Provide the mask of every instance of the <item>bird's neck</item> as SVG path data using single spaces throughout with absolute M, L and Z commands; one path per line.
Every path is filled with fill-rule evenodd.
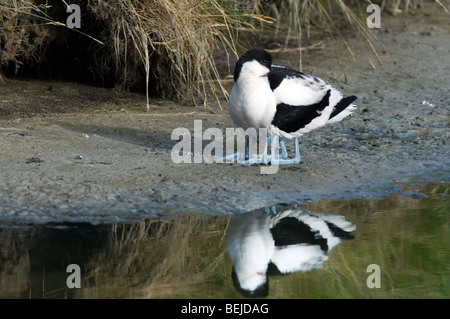
M 269 81 L 267 76 L 256 76 L 255 74 L 251 73 L 243 73 L 239 78 L 237 82 L 237 84 L 241 86 L 241 87 L 250 88 L 259 87 L 259 86 L 270 89 L 270 86 Z

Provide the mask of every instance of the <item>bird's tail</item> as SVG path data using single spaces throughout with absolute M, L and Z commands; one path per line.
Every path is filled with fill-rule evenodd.
M 357 99 L 357 97 L 355 96 L 350 96 L 342 99 L 337 103 L 333 110 L 327 123 L 333 123 L 341 121 L 343 119 L 349 115 L 356 109 L 356 105 L 355 105 L 351 103 Z

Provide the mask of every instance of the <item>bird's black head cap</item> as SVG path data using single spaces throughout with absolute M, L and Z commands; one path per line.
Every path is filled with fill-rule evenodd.
M 272 60 L 270 53 L 264 50 L 260 49 L 252 49 L 248 51 L 243 55 L 242 55 L 236 63 L 234 73 L 234 81 L 236 82 L 238 78 L 242 68 L 243 64 L 250 61 L 255 60 L 265 66 L 269 69 L 271 68 Z

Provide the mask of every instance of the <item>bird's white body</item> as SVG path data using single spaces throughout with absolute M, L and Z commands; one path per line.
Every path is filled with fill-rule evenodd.
M 274 95 L 270 88 L 269 82 L 267 77 L 258 77 L 251 74 L 244 75 L 233 87 L 230 94 L 229 105 L 229 112 L 231 117 L 235 124 L 244 129 L 251 127 L 258 128 L 270 128 L 272 120 L 276 111 L 276 100 Z
M 235 217 L 227 232 L 227 241 L 228 251 L 232 260 L 234 261 L 234 266 L 243 290 L 253 291 L 266 282 L 266 276 L 267 266 L 275 250 L 273 239 L 270 235 L 271 221 L 263 214 L 253 212 L 240 215 Z

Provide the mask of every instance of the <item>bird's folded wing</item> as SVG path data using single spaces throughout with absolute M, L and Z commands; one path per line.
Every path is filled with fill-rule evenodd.
M 297 106 L 303 106 L 315 104 L 321 101 L 331 87 L 328 83 L 316 77 L 305 74 L 291 69 L 274 66 L 269 74 L 269 83 L 275 95 L 278 104 L 282 103 Z

